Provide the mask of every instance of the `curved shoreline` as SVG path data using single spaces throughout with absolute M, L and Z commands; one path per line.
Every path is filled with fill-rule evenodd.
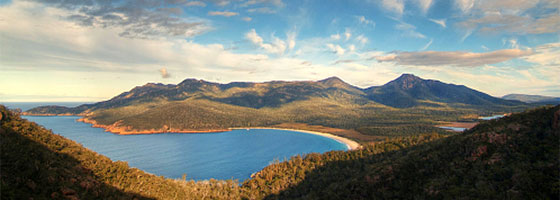
M 298 129 L 281 128 L 271 127 L 248 127 L 244 128 L 238 127 L 236 128 L 229 128 L 233 130 L 240 129 L 266 129 L 283 130 L 299 132 L 307 133 L 329 138 L 337 141 L 347 146 L 348 150 L 354 150 L 362 147 L 361 146 L 360 144 L 350 139 L 338 136 L 333 134 L 321 132 L 304 130 Z
M 346 145 L 348 150 L 354 150 L 362 147 L 360 144 L 353 140 L 329 133 L 314 131 L 298 129 L 283 128 L 271 127 L 237 127 L 225 129 L 205 130 L 189 130 L 167 129 L 136 130 L 134 130 L 130 127 L 121 127 L 119 121 L 111 125 L 100 125 L 94 120 L 88 119 L 83 117 L 77 120 L 77 121 L 85 123 L 90 124 L 95 128 L 101 128 L 108 132 L 115 134 L 122 135 L 134 135 L 149 134 L 172 133 L 209 133 L 224 132 L 239 129 L 268 129 L 283 130 L 301 132 L 320 136 L 329 138 Z M 33 116 L 78 116 L 80 115 L 60 114 L 49 115 L 47 114 L 42 114 Z

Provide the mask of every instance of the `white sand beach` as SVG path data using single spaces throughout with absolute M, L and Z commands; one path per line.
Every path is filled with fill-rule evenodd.
M 347 138 L 342 137 L 328 133 L 319 132 L 315 131 L 302 130 L 296 129 L 279 128 L 271 127 L 252 127 L 248 128 L 230 128 L 233 129 L 269 129 L 284 130 L 300 132 L 312 134 L 321 136 L 333 139 L 346 145 L 349 151 L 350 150 L 354 150 L 360 148 L 361 146 L 360 144 L 354 141 Z

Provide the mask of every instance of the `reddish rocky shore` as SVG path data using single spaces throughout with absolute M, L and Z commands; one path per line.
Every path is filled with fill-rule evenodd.
M 126 135 L 148 134 L 169 133 L 209 133 L 224 132 L 232 130 L 230 129 L 222 129 L 200 130 L 193 130 L 175 129 L 169 128 L 165 126 L 160 129 L 138 130 L 133 129 L 131 126 L 122 126 L 122 121 L 118 121 L 110 125 L 105 125 L 99 124 L 94 120 L 86 118 L 81 118 L 77 121 L 92 124 L 92 127 L 101 128 L 105 129 L 106 132 L 110 132 L 115 134 Z

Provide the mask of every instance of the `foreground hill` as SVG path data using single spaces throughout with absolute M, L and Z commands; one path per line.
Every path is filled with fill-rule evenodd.
M 560 97 L 543 96 L 539 95 L 534 95 L 516 94 L 507 94 L 509 95 L 505 95 L 501 98 L 508 100 L 515 100 L 528 103 L 545 103 L 556 104 L 560 104 Z
M 1 199 L 8 199 L 134 199 L 350 199 L 452 199 L 456 198 L 477 199 L 555 199 L 559 197 L 560 141 L 560 106 L 537 109 L 480 124 L 474 128 L 459 135 L 445 137 L 437 134 L 395 138 L 365 146 L 361 149 L 352 151 L 340 151 L 292 157 L 289 161 L 271 164 L 239 186 L 235 181 L 210 181 L 198 182 L 167 179 L 148 174 L 137 169 L 128 167 L 125 162 L 113 162 L 106 157 L 86 149 L 80 145 L 23 119 L 0 106 L 1 166 Z
M 438 135 L 431 135 L 390 140 L 360 150 L 348 152 L 332 152 L 321 155 L 315 154 L 309 155 L 304 158 L 295 157 L 289 161 L 268 166 L 251 179 L 245 182 L 242 186 L 260 190 L 267 199 L 458 199 L 557 199 L 560 195 L 560 158 L 560 105 L 531 111 L 483 123 L 462 134 L 439 139 Z
M 4 106 L 0 105 L 0 144 L 1 150 L 0 154 L 1 166 L 0 199 L 201 199 L 205 198 L 234 199 L 239 198 L 239 189 L 236 183 L 232 181 L 212 181 L 199 183 L 174 180 L 156 176 L 128 166 L 126 162 L 113 162 L 109 158 L 87 149 L 75 142 L 58 135 L 34 123 L 23 119 L 7 110 Z
M 70 108 L 58 106 L 45 106 L 31 109 L 24 113 L 31 115 L 71 114 L 84 116 L 83 120 L 114 133 L 129 134 L 173 132 L 188 132 L 219 131 L 234 127 L 248 127 L 269 126 L 307 129 L 312 125 L 320 130 L 332 128 L 343 129 L 338 135 L 361 141 L 374 141 L 382 137 L 438 132 L 445 133 L 434 126 L 444 121 L 476 121 L 479 115 L 502 114 L 525 109 L 529 106 L 521 102 L 499 99 L 463 86 L 448 84 L 433 80 L 425 80 L 413 75 L 406 74 L 382 86 L 363 89 L 353 86 L 336 77 L 333 77 L 318 81 L 300 81 L 292 82 L 278 81 L 259 83 L 237 82 L 226 84 L 215 83 L 192 79 L 187 79 L 177 85 L 152 84 L 136 87 L 107 101 Z

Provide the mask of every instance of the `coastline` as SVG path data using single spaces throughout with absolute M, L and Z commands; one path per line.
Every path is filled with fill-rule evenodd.
M 450 127 L 461 128 L 470 129 L 477 125 L 480 122 L 443 122 L 443 121 L 436 125 L 436 127 L 444 126 L 446 127 Z
M 348 150 L 353 150 L 361 148 L 360 144 L 350 139 L 339 136 L 333 134 L 321 132 L 305 130 L 295 129 L 284 128 L 268 127 L 239 127 L 235 128 L 231 128 L 232 130 L 239 129 L 268 129 L 283 130 L 300 132 L 317 135 L 333 139 L 347 146 Z
M 136 135 L 149 134 L 172 133 L 216 133 L 229 131 L 232 129 L 219 129 L 197 130 L 193 130 L 175 129 L 169 128 L 165 126 L 160 129 L 139 130 L 135 130 L 128 126 L 121 126 L 122 121 L 118 121 L 110 125 L 103 125 L 99 124 L 94 120 L 85 118 L 81 118 L 76 121 L 87 123 L 90 124 L 95 128 L 103 128 L 107 132 L 120 135 Z
M 114 124 L 108 125 L 103 125 L 99 124 L 94 120 L 83 117 L 77 120 L 77 121 L 86 123 L 91 124 L 92 127 L 97 128 L 103 128 L 107 132 L 120 135 L 136 135 L 149 134 L 172 133 L 216 133 L 229 131 L 239 129 L 268 129 L 283 130 L 300 132 L 317 135 L 335 140 L 345 145 L 348 150 L 354 150 L 362 147 L 358 142 L 357 142 L 350 139 L 329 133 L 314 131 L 298 129 L 283 128 L 271 127 L 239 127 L 224 129 L 195 130 L 189 130 L 171 129 L 167 127 L 164 127 L 160 129 L 140 130 L 135 130 L 130 127 L 122 127 L 120 121 L 115 122 Z M 80 115 L 62 114 L 37 114 L 29 116 L 78 116 Z
M 26 116 L 79 116 L 81 115 L 71 114 L 73 113 L 68 113 L 52 114 L 39 114 L 24 112 L 22 112 L 21 115 Z

